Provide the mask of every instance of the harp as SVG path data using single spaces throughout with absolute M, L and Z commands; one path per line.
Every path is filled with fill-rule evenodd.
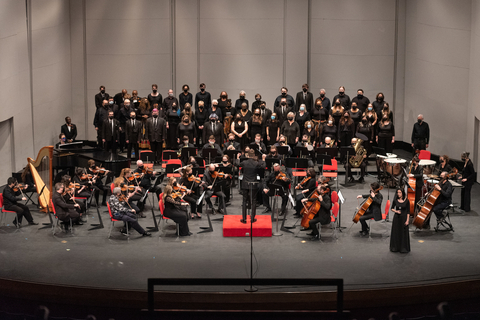
M 53 155 L 53 146 L 47 146 L 40 149 L 36 159 L 28 158 L 27 159 L 30 170 L 35 183 L 37 192 L 39 194 L 45 186 L 42 196 L 39 196 L 38 201 L 42 208 L 41 212 L 47 212 L 47 207 L 49 204 L 51 198 L 51 194 L 53 177 L 52 165 Z

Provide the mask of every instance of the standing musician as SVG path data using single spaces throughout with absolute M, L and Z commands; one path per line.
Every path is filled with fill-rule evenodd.
M 188 215 L 186 211 L 184 206 L 188 206 L 188 202 L 180 202 L 178 197 L 174 198 L 173 187 L 166 185 L 163 196 L 163 202 L 165 206 L 163 214 L 166 217 L 171 219 L 175 222 L 179 224 L 179 236 L 190 236 L 193 234 L 189 231 L 188 222 Z
M 417 155 L 416 154 L 412 160 L 411 168 L 409 174 L 407 174 L 407 177 L 416 179 L 415 188 L 415 211 L 417 211 L 417 204 L 420 200 L 422 196 L 422 190 L 424 185 L 423 172 L 423 167 L 419 165 L 419 159 Z
M 120 131 L 121 129 L 119 121 L 116 119 L 114 119 L 114 111 L 108 111 L 108 119 L 104 120 L 102 128 L 102 140 L 104 144 L 104 149 L 113 153 L 116 153 L 118 144 Z
M 311 193 L 316 189 L 316 173 L 314 168 L 310 168 L 307 170 L 307 174 L 303 181 L 298 184 L 295 189 L 299 191 L 296 196 L 296 212 L 294 217 L 300 217 L 300 212 L 303 208 L 302 201 L 310 197 Z
M 124 221 L 124 223 L 135 229 L 139 233 L 143 236 L 151 236 L 151 233 L 147 232 L 139 225 L 137 218 L 135 215 L 136 210 L 129 207 L 126 200 L 123 195 L 120 187 L 115 187 L 112 194 L 109 199 L 109 203 L 112 215 L 115 219 Z M 125 227 L 121 231 L 122 234 L 127 235 L 127 231 Z
M 219 199 L 219 204 L 217 212 L 221 214 L 226 214 L 225 197 L 225 193 L 220 190 L 215 190 L 216 184 L 224 178 L 216 177 L 219 174 L 216 170 L 216 165 L 210 164 L 206 170 L 203 177 L 203 181 L 205 182 L 205 199 L 209 207 L 213 210 L 213 206 L 211 200 L 211 195 L 216 195 Z
M 142 206 L 141 200 L 142 194 L 141 186 L 135 184 L 135 178 L 131 179 L 132 175 L 131 174 L 131 168 L 123 168 L 121 171 L 120 176 L 114 180 L 114 187 L 120 187 L 122 192 L 126 195 L 127 199 L 126 200 L 128 204 L 131 208 L 135 210 L 136 214 L 143 218 L 146 217 L 141 211 L 144 211 L 139 207 Z M 134 204 L 133 201 L 137 201 L 137 205 Z M 124 191 L 121 189 L 127 189 Z
M 72 219 L 72 223 L 78 225 L 82 225 L 81 219 L 82 213 L 81 209 L 80 204 L 76 203 L 67 203 L 63 196 L 65 188 L 63 183 L 59 182 L 54 185 L 55 191 L 52 196 L 52 200 L 55 210 L 57 218 L 66 224 L 64 225 L 67 226 L 70 219 Z
M 381 203 L 382 205 L 383 197 L 379 190 L 381 185 L 377 182 L 373 182 L 370 186 L 370 193 L 363 195 L 358 195 L 356 199 L 362 198 L 362 197 L 367 199 L 371 197 L 373 201 L 366 211 L 364 215 L 361 216 L 359 220 L 362 226 L 362 231 L 359 233 L 364 236 L 369 234 L 369 229 L 366 221 L 372 218 L 376 221 L 382 220 Z
M 152 112 L 152 118 L 148 118 L 146 121 L 146 135 L 150 143 L 151 148 L 154 155 L 154 162 L 158 163 L 161 162 L 162 157 L 162 153 L 163 143 L 167 137 L 167 133 L 166 122 L 164 118 L 159 116 L 159 110 L 155 108 Z
M 450 158 L 446 155 L 444 155 L 439 157 L 439 162 L 434 171 L 438 176 L 440 176 L 442 172 L 447 171 L 445 172 L 449 173 L 452 171 L 452 167 L 449 164 L 449 162 Z
M 157 172 L 152 169 L 146 168 L 142 160 L 137 160 L 136 165 L 137 163 L 137 169 L 133 172 L 142 175 L 139 185 L 146 190 L 148 190 L 153 187 L 152 186 L 152 180 L 158 179 L 157 178 Z M 149 191 L 155 192 L 157 196 L 157 200 L 159 200 L 159 196 L 162 192 L 162 190 L 159 184 L 157 186 L 153 186 L 155 187 Z M 146 197 L 144 202 L 145 204 L 146 199 Z
M 27 199 L 23 194 L 21 190 L 22 187 L 25 188 L 25 186 L 18 185 L 17 181 L 14 177 L 7 178 L 7 185 L 3 191 L 3 197 L 4 201 L 3 205 L 5 210 L 12 211 L 16 212 L 17 218 L 12 222 L 16 227 L 18 221 L 18 228 L 21 224 L 23 216 L 28 221 L 29 225 L 37 225 L 39 224 L 34 222 L 31 214 L 29 208 L 25 205 L 17 202 L 20 201 L 26 201 Z M 22 198 L 16 198 L 20 195 L 22 195 Z
M 326 187 L 320 184 L 317 188 L 318 196 L 316 195 L 310 198 L 306 198 L 301 200 L 302 204 L 305 204 L 307 202 L 313 202 L 320 201 L 321 206 L 319 210 L 315 214 L 314 218 L 309 221 L 309 226 L 312 232 L 306 235 L 314 236 L 310 239 L 313 241 L 319 241 L 321 237 L 320 232 L 321 227 L 317 229 L 317 223 L 324 225 L 329 224 L 331 221 L 330 214 L 330 210 L 332 206 L 331 199 L 326 191 Z
M 250 206 L 251 210 L 251 217 L 253 223 L 257 220 L 255 218 L 256 214 L 256 205 L 255 200 L 256 200 L 260 182 L 257 178 L 257 176 L 261 175 L 265 167 L 265 162 L 266 154 L 262 154 L 262 160 L 258 161 L 257 157 L 254 150 L 250 150 L 249 153 L 248 159 L 241 162 L 237 159 L 238 166 L 242 168 L 243 174 L 243 179 L 241 183 L 242 195 L 243 195 L 242 210 L 242 219 L 240 220 L 243 224 L 247 222 L 247 206 Z M 254 203 L 250 203 L 252 198 Z
M 471 195 L 471 190 L 474 183 L 476 175 L 474 167 L 472 162 L 469 158 L 469 152 L 465 152 L 461 154 L 461 158 L 465 163 L 460 178 L 464 187 L 461 190 L 461 204 L 460 209 L 466 211 L 464 212 L 469 212 L 471 208 L 470 209 Z
M 269 201 L 269 197 L 274 196 L 276 191 L 268 189 L 269 184 L 276 184 L 281 186 L 284 190 L 284 194 L 282 197 L 281 213 L 280 214 L 281 216 L 285 214 L 287 205 L 289 191 L 289 185 L 292 180 L 292 176 L 288 172 L 284 174 L 281 170 L 280 164 L 275 163 L 273 167 L 274 167 L 274 171 L 264 180 L 263 199 L 263 203 L 266 208 L 263 213 L 271 212 L 271 207 Z
M 91 181 L 92 181 L 92 187 L 97 191 L 95 194 L 96 204 L 98 204 L 99 194 L 100 191 L 104 192 L 103 193 L 102 206 L 106 206 L 106 199 L 108 191 L 108 188 L 105 187 L 102 181 L 103 177 L 108 173 L 108 171 L 102 170 L 97 170 L 102 168 L 97 167 L 94 160 L 92 159 L 91 159 L 87 161 L 88 167 L 86 171 L 87 174 L 91 174 L 93 177 Z
M 448 172 L 445 171 L 440 174 L 441 181 L 434 186 L 436 190 L 440 191 L 440 195 L 435 203 L 435 205 L 432 210 L 435 214 L 437 218 L 437 221 L 442 219 L 444 217 L 443 210 L 449 206 L 452 202 L 452 198 L 453 188 L 451 184 L 448 180 Z M 426 220 L 425 223 L 427 225 L 429 225 L 429 217 L 427 222 Z
M 201 203 L 198 205 L 196 204 L 203 190 L 202 185 L 203 183 L 200 178 L 193 175 L 193 171 L 191 166 L 187 166 L 182 172 L 182 176 L 180 180 L 180 185 L 185 186 L 188 190 L 192 190 L 190 194 L 185 195 L 183 199 L 188 202 L 191 206 L 192 218 L 194 218 L 196 214 L 196 218 L 202 218 L 201 214 L 202 212 L 203 204 Z M 192 204 L 192 200 L 194 200 L 194 204 Z

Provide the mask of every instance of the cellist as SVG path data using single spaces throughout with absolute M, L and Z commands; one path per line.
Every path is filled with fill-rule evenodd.
M 418 155 L 415 155 L 412 160 L 412 162 L 410 170 L 408 175 L 406 176 L 409 178 L 415 178 L 416 182 L 415 183 L 415 193 L 414 212 L 417 212 L 417 204 L 420 200 L 422 196 L 422 191 L 424 183 L 423 172 L 423 167 L 419 165 L 419 161 Z M 413 214 L 413 212 L 410 213 Z
M 329 224 L 331 220 L 330 215 L 330 210 L 332 206 L 331 200 L 328 194 L 324 185 L 319 185 L 317 188 L 318 195 L 316 194 L 310 198 L 306 198 L 301 200 L 304 205 L 308 202 L 320 202 L 320 209 L 315 213 L 314 218 L 309 221 L 309 226 L 312 232 L 306 235 L 314 236 L 309 240 L 315 241 L 319 241 L 321 237 L 319 229 L 317 227 L 317 223 L 324 225 Z M 314 204 L 311 205 L 314 206 Z
M 380 192 L 380 184 L 377 182 L 373 182 L 370 186 L 370 193 L 363 195 L 358 195 L 356 199 L 362 198 L 362 197 L 367 199 L 370 197 L 372 198 L 372 202 L 366 211 L 365 214 L 360 217 L 359 220 L 362 226 L 362 230 L 360 232 L 361 235 L 364 236 L 369 234 L 369 229 L 366 220 L 373 218 L 376 222 L 382 219 L 381 205 L 383 200 L 383 196 Z
M 308 198 L 311 194 L 316 188 L 316 173 L 313 167 L 307 170 L 307 174 L 303 181 L 296 186 L 295 189 L 298 190 L 296 196 L 296 207 L 295 205 L 296 212 L 294 217 L 300 217 L 300 212 L 303 208 L 301 200 Z

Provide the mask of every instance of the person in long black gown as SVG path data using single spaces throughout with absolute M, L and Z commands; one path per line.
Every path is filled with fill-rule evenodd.
M 390 251 L 393 252 L 407 253 L 410 252 L 410 246 L 409 229 L 410 203 L 403 189 L 399 188 L 396 192 L 396 196 L 391 205 L 391 209 L 394 214 L 392 225 L 390 241 Z

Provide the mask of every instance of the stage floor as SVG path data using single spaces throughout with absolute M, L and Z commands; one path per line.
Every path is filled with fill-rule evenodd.
M 191 220 L 189 224 L 193 236 L 180 238 L 175 237 L 175 225 L 170 221 L 151 237 L 142 237 L 133 230 L 129 240 L 119 232 L 120 224 L 112 231 L 112 238 L 107 239 L 110 223 L 105 207 L 101 207 L 105 229 L 88 231 L 89 225 L 76 226 L 74 236 L 59 231 L 54 237 L 49 229 L 39 230 L 38 226 L 25 226 L 18 230 L 12 226 L 13 214 L 8 214 L 6 220 L 11 226 L 0 226 L 0 278 L 71 286 L 147 290 L 147 278 L 163 277 L 174 278 L 235 278 L 248 277 L 250 268 L 250 238 L 223 238 L 222 221 L 212 221 L 214 232 L 198 234 L 201 226 L 207 226 L 207 217 Z M 371 238 L 359 236 L 360 225 L 351 222 L 357 203 L 356 195 L 369 192 L 369 184 L 377 178 L 369 175 L 363 184 L 357 183 L 344 188 L 342 184 L 344 180 L 340 175 L 339 186 L 346 200 L 341 209 L 341 229 L 337 240 L 331 236 L 332 230 L 326 226 L 322 228 L 322 242 L 313 242 L 300 230 L 299 220 L 292 218 L 294 211 L 289 207 L 286 226 L 298 225 L 293 234 L 282 232 L 282 236 L 253 239 L 255 277 L 263 278 L 344 278 L 346 289 L 384 288 L 450 282 L 459 280 L 480 278 L 480 258 L 478 246 L 480 242 L 480 200 L 475 195 L 479 195 L 480 187 L 477 183 L 473 189 L 472 212 L 460 213 L 458 209 L 450 217 L 456 232 L 436 232 L 432 229 L 415 231 L 410 227 L 411 252 L 407 254 L 391 253 L 389 247 L 391 222 L 371 222 Z M 241 214 L 241 199 L 238 189 L 234 189 L 231 206 L 227 207 L 228 214 Z M 139 220 L 142 227 L 153 226 L 150 201 L 145 210 L 147 217 Z M 30 206 L 36 222 L 48 222 L 48 217 L 38 211 L 34 206 Z M 384 203 L 388 198 L 393 199 L 394 190 L 383 189 Z M 91 207 L 88 224 L 96 222 L 96 209 Z M 453 197 L 455 204 L 459 204 L 460 190 L 455 190 Z M 295 291 L 297 288 L 279 288 L 284 291 Z M 221 215 L 211 215 L 212 220 L 219 219 Z M 273 288 L 259 288 L 265 292 L 270 292 Z M 262 214 L 263 206 L 257 209 L 257 214 Z

